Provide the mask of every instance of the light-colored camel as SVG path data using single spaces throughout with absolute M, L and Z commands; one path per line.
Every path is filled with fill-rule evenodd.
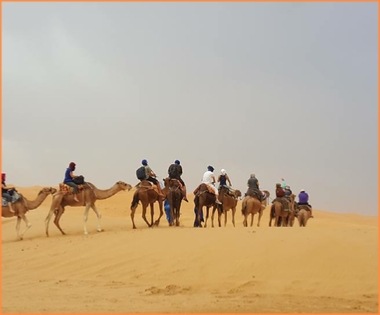
M 258 226 L 259 228 L 262 215 L 265 208 L 264 204 L 265 200 L 262 202 L 256 198 L 251 196 L 247 196 L 243 199 L 242 206 L 242 214 L 244 217 L 243 224 L 244 228 L 248 226 L 247 219 L 249 214 L 251 214 L 251 222 L 250 226 L 252 227 L 253 225 L 254 215 L 258 213 L 259 215 L 257 226 Z
M 293 212 L 295 211 L 294 203 L 295 197 L 294 193 L 290 195 L 289 211 L 285 211 L 281 202 L 277 201 L 274 202 L 271 207 L 270 216 L 269 226 L 271 227 L 271 223 L 273 218 L 275 219 L 274 226 L 276 227 L 280 226 L 285 227 L 289 226 L 289 215 Z
M 249 196 L 249 195 L 244 198 L 242 204 L 242 215 L 244 216 L 243 225 L 243 226 L 247 227 L 248 225 L 247 219 L 250 213 L 251 215 L 251 222 L 250 226 L 252 227 L 253 225 L 254 217 L 258 212 L 259 216 L 257 226 L 258 227 L 260 227 L 261 218 L 265 209 L 269 202 L 269 198 L 270 194 L 268 190 L 263 190 L 263 191 L 266 196 L 265 200 L 261 201 L 261 202 L 255 197 Z
M 224 213 L 224 226 L 226 226 L 227 220 L 227 211 L 231 209 L 232 211 L 232 221 L 234 228 L 235 226 L 235 219 L 236 207 L 238 202 L 238 198 L 242 195 L 240 190 L 234 190 L 234 196 L 231 196 L 227 187 L 223 186 L 222 186 L 219 192 L 218 198 L 222 205 L 218 204 L 217 206 L 218 212 L 218 223 L 220 228 L 221 226 L 221 214 Z M 216 209 L 214 206 L 212 213 L 211 218 L 212 227 L 214 227 L 214 216 Z
M 13 210 L 14 208 L 15 213 L 10 212 L 9 207 L 2 207 L 2 217 L 10 218 L 15 216 L 17 217 L 16 228 L 18 239 L 22 240 L 25 233 L 32 225 L 26 217 L 26 213 L 31 210 L 37 209 L 43 202 L 49 194 L 53 194 L 57 192 L 56 188 L 48 187 L 43 187 L 39 192 L 37 196 L 34 200 L 29 200 L 19 193 L 20 199 L 16 202 L 12 204 Z M 20 229 L 21 219 L 25 222 L 26 226 L 22 233 L 20 235 Z
M 121 191 L 129 190 L 133 187 L 131 185 L 121 181 L 119 181 L 110 188 L 105 190 L 100 190 L 91 183 L 85 183 L 90 187 L 79 191 L 77 195 L 79 202 L 75 202 L 73 193 L 66 193 L 59 191 L 53 195 L 53 198 L 50 210 L 45 220 L 46 231 L 46 235 L 49 236 L 48 229 L 50 220 L 53 214 L 55 214 L 54 223 L 64 236 L 66 233 L 60 228 L 59 221 L 64 211 L 66 206 L 75 207 L 81 207 L 85 206 L 84 219 L 84 235 L 88 234 L 86 223 L 87 223 L 89 210 L 91 208 L 97 214 L 98 224 L 97 231 L 100 232 L 102 231 L 100 223 L 101 215 L 94 203 L 98 200 L 103 200 L 111 197 Z
M 131 209 L 131 217 L 133 229 L 136 229 L 134 218 L 135 212 L 140 201 L 141 201 L 143 210 L 142 211 L 142 217 L 148 226 L 149 227 L 153 227 L 153 225 L 158 226 L 161 218 L 163 215 L 163 201 L 165 197 L 162 197 L 159 193 L 156 185 L 147 180 L 143 180 L 138 185 L 139 187 L 134 194 L 130 209 Z M 154 212 L 154 203 L 158 201 L 160 212 L 159 218 L 153 224 Z M 146 212 L 148 205 L 150 205 L 151 213 L 151 223 L 148 222 L 146 218 Z M 162 192 L 165 193 L 165 191 Z
M 307 223 L 307 222 L 311 216 L 310 208 L 308 206 L 304 205 L 299 205 L 299 209 L 297 217 L 298 218 L 299 226 L 302 227 L 306 227 Z

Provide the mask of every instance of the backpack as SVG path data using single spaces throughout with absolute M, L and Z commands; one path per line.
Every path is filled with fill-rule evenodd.
M 174 164 L 169 167 L 168 173 L 171 178 L 178 178 L 180 175 L 180 173 L 177 165 Z
M 145 179 L 146 177 L 146 171 L 144 166 L 142 166 L 136 170 L 136 174 L 137 178 L 141 181 Z
M 73 182 L 78 185 L 83 185 L 84 183 L 84 177 L 81 175 L 73 179 Z

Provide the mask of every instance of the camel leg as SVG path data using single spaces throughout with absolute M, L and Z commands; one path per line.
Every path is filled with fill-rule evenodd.
M 254 226 L 253 225 L 254 217 L 255 213 L 253 213 L 251 214 L 251 218 L 250 227 Z
M 223 211 L 220 207 L 219 209 L 217 204 L 216 208 L 217 206 L 218 214 L 218 226 L 221 227 L 221 221 L 222 211 Z
M 150 210 L 151 218 L 151 222 L 150 226 L 153 227 L 154 213 L 154 203 L 150 203 Z
M 201 228 L 202 226 L 201 220 L 201 216 L 200 215 L 203 209 L 202 208 L 204 207 L 200 207 L 199 204 L 197 208 L 197 213 L 196 218 L 198 226 L 197 227 Z
M 19 240 L 22 240 L 22 238 L 19 232 L 20 228 L 21 221 L 21 217 L 17 216 L 16 229 L 17 235 Z
M 134 218 L 135 212 L 137 208 L 137 206 L 135 207 L 132 209 L 131 208 L 131 212 L 130 216 L 132 221 L 133 229 L 136 229 L 135 222 L 134 223 Z
M 211 218 L 212 228 L 214 228 L 214 216 L 216 209 L 214 208 L 212 209 Z
M 234 228 L 235 226 L 235 218 L 236 208 L 235 206 L 232 210 L 232 221 Z
M 143 220 L 145 221 L 149 228 L 150 227 L 151 227 L 146 218 L 146 216 L 147 206 L 143 205 L 142 216 Z
M 206 207 L 206 211 L 205 226 L 204 225 L 205 229 L 207 227 L 207 223 L 209 215 L 209 207 Z
M 274 220 L 275 220 L 274 225 L 276 228 L 278 225 L 278 216 L 276 213 Z
M 173 226 L 174 224 L 174 212 L 173 205 L 171 202 L 170 207 L 170 219 L 169 226 Z
M 155 222 L 155 224 L 154 222 L 155 226 L 159 226 L 160 220 L 161 218 L 164 214 L 163 206 L 163 202 L 164 201 L 160 200 L 158 202 L 160 212 L 159 217 Z
M 63 235 L 66 235 L 64 231 L 61 228 L 59 224 L 60 219 L 62 215 L 64 212 L 64 208 L 62 207 L 60 207 L 58 212 L 55 217 L 54 222 L 54 223 Z
M 179 196 L 177 201 L 176 204 L 176 215 L 175 213 L 176 219 L 176 226 L 180 226 L 180 212 L 182 200 L 181 196 Z
M 260 227 L 260 224 L 261 218 L 263 214 L 263 210 L 260 210 L 259 213 L 258 222 L 257 227 Z
M 243 226 L 246 227 L 247 225 L 247 216 L 248 215 L 244 214 Z
M 226 227 L 227 221 L 227 209 L 223 209 L 224 217 L 224 227 Z
M 98 222 L 97 231 L 100 232 L 102 231 L 101 224 L 101 214 L 98 210 L 95 204 L 92 204 L 91 207 L 92 209 L 95 213 L 97 217 Z
M 27 218 L 26 218 L 25 214 L 22 214 L 21 217 L 22 218 L 18 217 L 17 218 L 18 222 L 20 218 L 20 222 L 21 220 L 21 219 L 25 222 L 26 226 L 23 232 L 19 236 L 20 240 L 24 239 L 23 238 L 24 233 L 31 227 L 31 225 Z M 21 225 L 19 224 L 18 224 L 19 226 Z M 18 233 L 19 234 L 19 230 Z
M 87 224 L 89 210 L 91 205 L 90 203 L 86 203 L 85 211 L 84 216 L 84 234 L 87 235 L 88 233 L 86 224 Z
M 50 220 L 52 216 L 54 213 L 55 209 L 53 208 L 51 208 L 46 218 L 45 219 L 46 236 L 49 237 L 48 229 Z

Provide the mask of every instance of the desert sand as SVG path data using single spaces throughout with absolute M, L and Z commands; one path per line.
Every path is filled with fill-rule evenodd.
M 16 240 L 16 218 L 2 218 L 2 313 L 233 313 L 378 313 L 378 217 L 363 216 L 358 214 L 340 214 L 316 209 L 306 228 L 300 228 L 297 221 L 293 228 L 269 228 L 269 207 L 264 212 L 260 227 L 256 227 L 257 215 L 253 227 L 243 228 L 240 201 L 236 214 L 236 228 L 231 225 L 231 214 L 229 210 L 227 226 L 211 228 L 210 220 L 207 228 L 193 228 L 193 195 L 189 195 L 189 203 L 182 202 L 181 227 L 169 227 L 164 215 L 159 227 L 148 228 L 141 218 L 141 204 L 136 211 L 136 230 L 132 229 L 129 207 L 134 191 L 121 192 L 107 200 L 96 202 L 101 213 L 103 232 L 96 232 L 97 218 L 91 209 L 87 226 L 90 235 L 83 235 L 83 218 L 84 208 L 67 208 L 61 220 L 61 226 L 68 235 L 62 235 L 51 221 L 49 231 L 51 236 L 46 238 L 44 222 L 51 202 L 50 195 L 38 209 L 28 212 L 27 217 L 33 226 L 25 233 L 23 241 Z M 41 187 L 18 188 L 28 199 L 34 199 Z M 158 206 L 154 216 L 158 216 Z

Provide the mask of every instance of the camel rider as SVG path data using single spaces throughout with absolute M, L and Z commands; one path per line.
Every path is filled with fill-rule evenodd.
M 9 210 L 11 213 L 15 213 L 15 212 L 12 207 L 12 196 L 13 190 L 15 190 L 16 189 L 12 187 L 8 187 L 5 182 L 6 180 L 6 174 L 4 173 L 2 173 L 2 198 L 4 198 L 8 203 Z
M 181 184 L 181 189 L 183 196 L 183 200 L 187 202 L 188 202 L 185 184 L 181 177 L 183 172 L 182 167 L 179 160 L 175 160 L 175 162 L 169 166 L 168 173 L 170 179 L 177 179 Z
M 230 188 L 230 186 L 232 186 L 229 176 L 227 174 L 225 169 L 223 169 L 222 168 L 221 173 L 218 178 L 219 187 L 219 191 L 221 187 L 224 186 L 228 188 Z M 228 187 L 227 185 L 227 181 L 229 185 Z
M 287 186 L 286 182 L 284 178 L 281 178 L 282 183 L 281 184 L 282 189 L 285 190 L 286 186 Z
M 72 187 L 74 191 L 74 199 L 76 202 L 80 202 L 79 201 L 77 197 L 78 191 L 78 187 L 76 183 L 74 183 L 73 179 L 79 177 L 79 176 L 74 175 L 73 171 L 75 171 L 76 167 L 76 163 L 72 162 L 71 162 L 66 170 L 65 175 L 63 182 L 65 184 L 68 186 Z
M 159 182 L 156 178 L 156 175 L 150 167 L 146 159 L 143 159 L 142 162 L 141 162 L 145 169 L 145 180 L 149 181 L 156 185 L 158 192 L 161 197 L 165 197 L 163 193 L 162 192 L 161 187 Z
M 280 202 L 282 204 L 284 211 L 289 210 L 289 208 L 290 202 L 285 198 L 285 192 L 283 188 L 282 188 L 280 183 L 277 183 L 276 186 L 276 199 L 271 202 L 273 203 L 276 201 Z
M 291 192 L 290 186 L 286 186 L 284 190 L 285 194 L 285 195 L 284 197 L 290 201 L 290 197 L 292 194 L 292 190 Z
M 207 171 L 203 174 L 202 183 L 204 183 L 208 186 L 210 187 L 214 190 L 216 198 L 216 202 L 217 204 L 221 204 L 221 203 L 218 198 L 219 194 L 218 195 L 218 191 L 215 186 L 215 182 L 216 182 L 215 178 L 214 173 L 213 174 L 214 169 L 212 166 L 208 166 L 207 169 Z
M 258 199 L 261 203 L 264 199 L 263 193 L 260 191 L 259 186 L 259 182 L 255 175 L 256 174 L 251 174 L 250 177 L 247 182 L 248 189 L 245 195 L 258 198 Z
M 309 198 L 308 194 L 305 191 L 305 189 L 301 189 L 300 194 L 299 192 L 298 198 L 299 200 L 298 205 L 306 205 L 310 207 L 310 217 L 313 218 L 312 211 L 312 206 L 308 203 Z

